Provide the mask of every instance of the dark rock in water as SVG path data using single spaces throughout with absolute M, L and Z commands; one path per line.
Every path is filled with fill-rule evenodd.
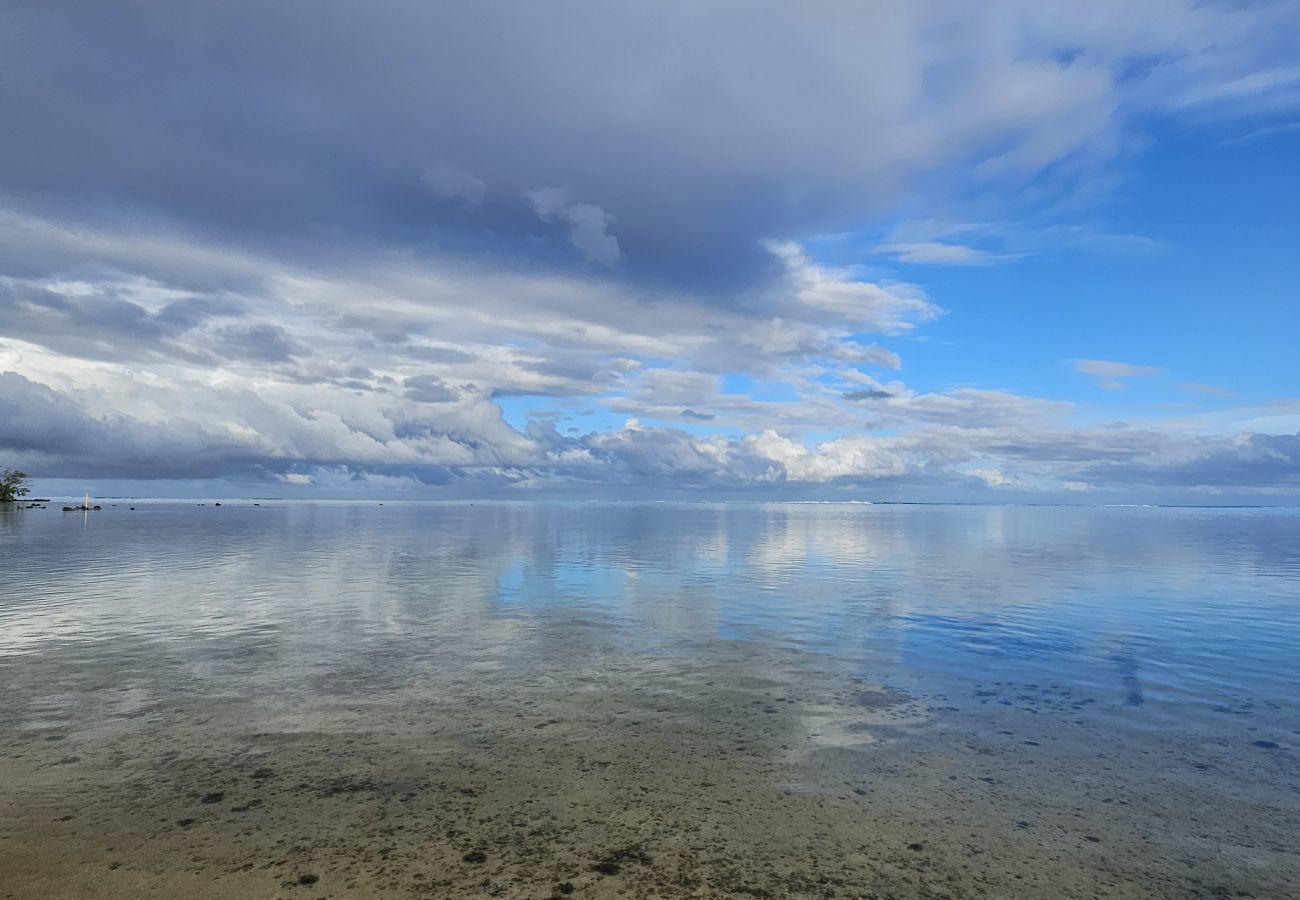
M 96 505 L 92 507 L 92 510 L 98 511 L 102 509 L 101 505 Z
M 75 511 L 74 507 L 70 506 L 63 506 L 61 511 Z
M 217 503 L 214 503 L 214 506 L 219 507 L 223 505 L 219 502 L 215 502 Z
M 465 862 L 477 864 L 485 862 L 487 858 L 486 854 L 481 850 L 475 850 L 464 854 L 462 858 Z
M 1090 835 L 1085 836 L 1086 841 L 1094 843 L 1100 843 L 1100 838 Z
M 1253 742 L 1253 746 L 1265 749 L 1276 749 L 1280 746 L 1273 741 L 1263 740 L 1260 740 Z
M 204 804 L 212 804 L 220 802 L 224 799 L 224 792 L 220 791 L 206 793 L 200 801 Z
M 314 874 L 306 873 L 308 874 L 303 874 L 298 877 L 297 882 L 300 885 L 311 885 L 317 883 L 320 879 Z
M 603 875 L 615 875 L 620 872 L 624 863 L 635 862 L 644 865 L 653 865 L 653 858 L 643 850 L 634 846 L 613 851 L 595 863 L 592 867 L 593 871 Z

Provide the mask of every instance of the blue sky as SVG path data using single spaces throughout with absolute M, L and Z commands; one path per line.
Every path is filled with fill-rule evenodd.
M 1300 332 L 1300 308 L 1295 295 L 1300 261 L 1284 247 L 1300 230 L 1300 170 L 1291 162 L 1300 158 L 1300 131 L 1226 146 L 1249 127 L 1231 122 L 1161 138 L 1127 166 L 1122 184 L 1092 208 L 1066 221 L 1095 235 L 1095 246 L 1051 248 L 1041 256 L 980 268 L 900 268 L 901 277 L 922 281 L 936 298 L 954 297 L 946 316 L 927 330 L 935 341 L 952 341 L 952 345 L 908 348 L 917 376 L 971 380 L 1106 405 L 1127 415 L 1144 411 L 1154 402 L 1223 402 L 1221 398 L 1180 393 L 1178 383 L 1204 383 L 1230 388 L 1238 401 L 1263 401 L 1293 391 L 1297 376 L 1293 336 Z M 1129 391 L 1107 398 L 1061 361 L 1078 358 L 1112 359 L 1165 368 L 1167 376 L 1129 381 Z
M 182 8 L 26 6 L 0 12 L 7 140 L 0 147 L 0 462 L 30 471 L 39 491 L 175 495 L 728 497 L 993 501 L 1291 503 L 1300 491 L 1300 375 L 1293 357 L 1300 220 L 1300 7 L 1291 2 L 1238 4 L 1151 0 L 1067 8 L 1010 0 L 979 6 L 933 0 L 898 6 L 711 4 L 426 7 L 421 4 L 288 3 L 252 10 L 199 2 Z

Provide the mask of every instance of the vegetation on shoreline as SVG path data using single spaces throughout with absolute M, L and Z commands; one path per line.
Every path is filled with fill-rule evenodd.
M 27 495 L 30 489 L 25 486 L 28 477 L 26 473 L 15 469 L 7 469 L 0 473 L 0 502 L 12 502 Z

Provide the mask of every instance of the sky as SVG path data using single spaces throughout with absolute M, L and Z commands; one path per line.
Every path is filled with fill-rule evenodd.
M 448 498 L 708 498 L 997 502 L 1287 504 L 1300 502 L 1300 2 L 917 0 L 908 3 L 620 2 L 52 4 L 18 0 L 0 13 L 0 464 L 24 469 L 42 495 Z

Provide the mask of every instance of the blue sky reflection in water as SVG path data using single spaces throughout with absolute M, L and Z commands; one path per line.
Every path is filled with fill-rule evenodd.
M 632 653 L 687 658 L 716 642 L 755 641 L 793 652 L 809 667 L 875 681 L 984 678 L 989 672 L 1017 673 L 1029 680 L 1068 676 L 1120 703 L 1131 675 L 1146 701 L 1209 707 L 1249 695 L 1284 695 L 1291 678 L 1300 572 L 1300 515 L 1292 511 L 747 504 L 308 504 L 230 501 L 224 506 L 115 502 L 100 517 L 8 510 L 3 533 L 8 587 L 0 646 L 13 657 L 75 645 L 110 649 L 113 636 L 201 647 L 250 635 L 274 636 L 286 663 L 345 642 L 452 644 L 526 660 L 550 627 L 569 619 L 596 639 Z

